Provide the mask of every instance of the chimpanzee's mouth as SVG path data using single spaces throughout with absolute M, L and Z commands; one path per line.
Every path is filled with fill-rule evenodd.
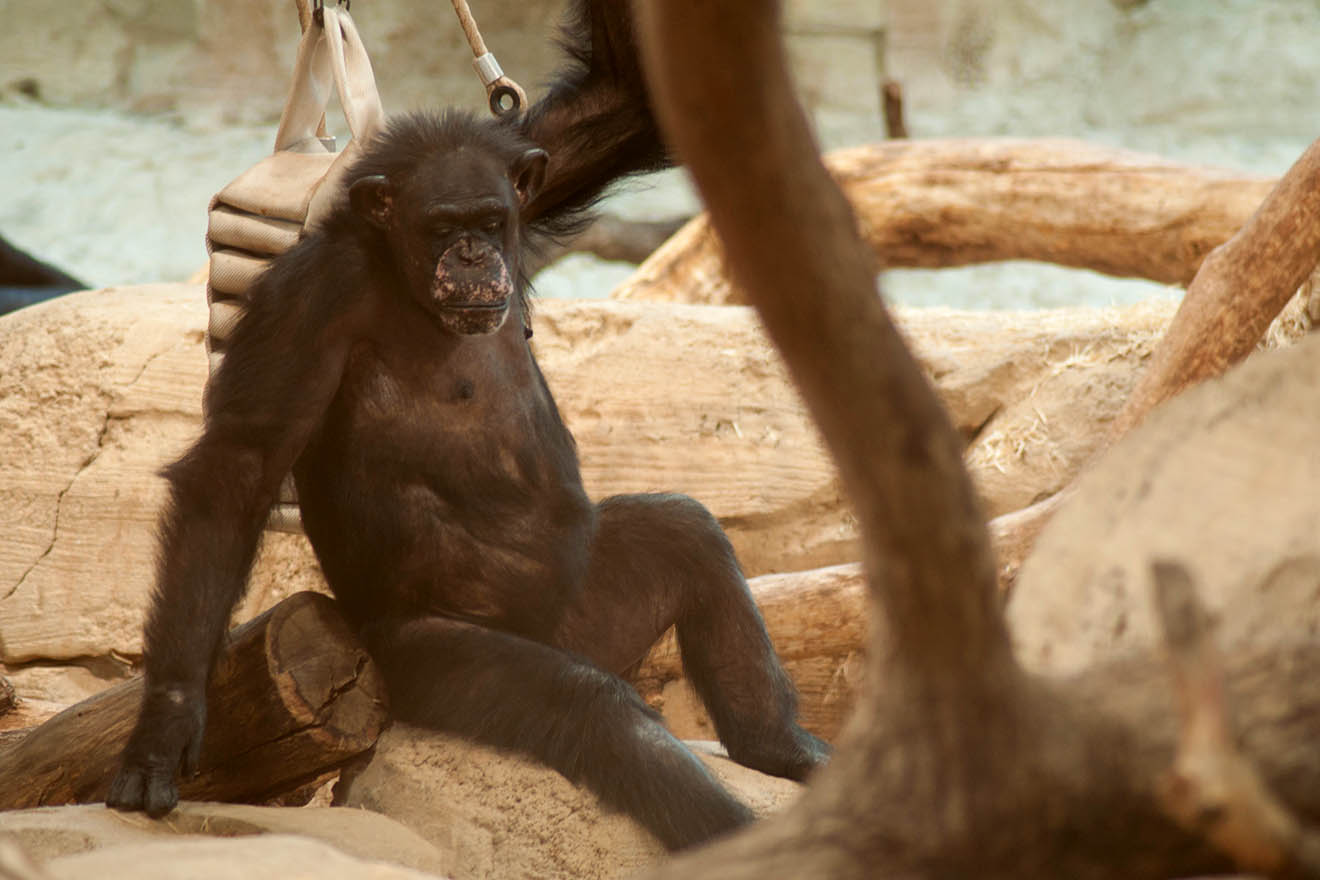
M 508 300 L 493 303 L 484 302 L 480 303 L 444 303 L 441 307 L 446 310 L 461 311 L 498 311 L 508 308 Z

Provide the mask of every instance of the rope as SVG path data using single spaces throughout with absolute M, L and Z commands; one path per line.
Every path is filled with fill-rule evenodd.
M 497 116 L 519 113 L 526 105 L 526 94 L 518 84 L 504 74 L 493 54 L 489 52 L 466 0 L 452 0 L 455 11 L 474 56 L 473 65 L 486 90 L 490 111 Z
M 497 116 L 519 113 L 527 104 L 525 92 L 516 82 L 504 74 L 493 54 L 487 48 L 468 3 L 464 0 L 452 0 L 455 11 L 474 56 L 473 66 L 486 89 L 488 104 L 492 113 Z M 316 0 L 314 9 L 313 0 L 295 0 L 301 27 L 303 31 L 312 25 L 316 10 L 320 5 L 320 0 Z M 324 118 L 322 124 L 322 134 L 324 134 Z

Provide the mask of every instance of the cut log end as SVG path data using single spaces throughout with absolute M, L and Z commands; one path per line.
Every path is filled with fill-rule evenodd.
M 374 745 L 387 717 L 379 675 L 329 597 L 306 592 L 296 594 L 233 632 L 213 675 L 208 694 L 208 724 L 200 773 L 179 785 L 184 798 L 260 803 L 314 779 Z M 0 747 L 0 777 L 7 781 L 0 793 L 0 809 L 101 801 L 119 765 L 119 755 L 136 720 L 144 686 L 140 676 L 65 710 L 11 745 Z

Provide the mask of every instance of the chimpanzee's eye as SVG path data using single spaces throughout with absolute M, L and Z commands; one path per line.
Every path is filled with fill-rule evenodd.
M 501 234 L 503 229 L 503 220 L 499 219 L 489 219 L 482 226 L 482 231 L 491 236 L 497 236 Z

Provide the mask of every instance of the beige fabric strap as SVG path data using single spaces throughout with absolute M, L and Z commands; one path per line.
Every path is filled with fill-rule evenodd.
M 272 256 L 281 254 L 296 244 L 302 229 L 301 222 L 252 215 L 218 203 L 209 214 L 207 235 L 210 240 L 256 254 Z
M 206 337 L 208 358 L 213 373 L 223 357 L 228 338 L 246 310 L 251 288 L 273 257 L 295 245 L 306 226 L 318 222 L 343 194 L 342 178 L 364 145 L 383 125 L 384 115 L 372 69 L 357 28 L 344 7 L 326 4 L 315 19 L 308 0 L 296 0 L 303 30 L 289 94 L 275 140 L 275 152 L 240 175 L 215 196 L 210 206 L 207 243 L 211 258 L 208 288 L 209 319 Z M 292 478 L 285 476 L 267 526 L 282 531 L 301 532 L 300 514 Z M 336 93 L 352 137 L 347 147 L 337 154 L 324 140 L 325 112 L 332 94 Z
M 384 114 L 370 61 L 356 26 L 348 12 L 341 8 L 327 7 L 323 9 L 326 40 L 328 46 L 337 89 L 349 128 L 355 138 L 369 137 L 381 128 Z
M 216 299 L 209 307 L 208 333 L 214 338 L 227 338 L 234 326 L 244 313 L 246 309 L 246 304 L 243 300 L 223 299 Z
M 275 151 L 322 152 L 328 151 L 317 136 L 318 125 L 324 114 L 332 92 L 337 91 L 350 132 L 356 138 L 368 138 L 380 127 L 384 114 L 370 61 L 355 24 L 348 12 L 336 7 L 325 7 L 322 11 L 323 28 L 313 25 L 304 32 L 299 46 L 291 89 L 282 116 L 275 143 Z
M 248 290 L 268 264 L 267 258 L 249 255 L 237 250 L 215 248 L 211 255 L 209 286 L 213 292 L 231 297 L 246 297 Z M 213 344 L 227 339 L 227 333 L 218 333 L 212 332 L 210 337 Z
M 312 155 L 278 151 L 247 170 L 223 189 L 217 196 L 216 203 L 228 205 L 254 215 L 301 223 L 306 217 L 312 191 L 329 170 L 336 156 L 327 152 Z M 227 240 L 212 235 L 213 240 L 223 241 Z

